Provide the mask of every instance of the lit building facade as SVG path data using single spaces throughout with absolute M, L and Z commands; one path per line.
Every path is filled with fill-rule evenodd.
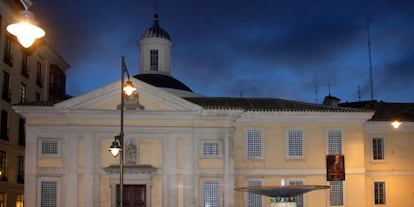
M 0 103 L 1 116 L 0 121 L 0 206 L 23 206 L 24 192 L 24 187 L 25 139 L 25 118 L 14 112 L 12 106 L 19 103 L 52 100 L 62 100 L 65 96 L 65 75 L 69 65 L 52 49 L 44 42 L 40 41 L 29 49 L 25 49 L 18 43 L 16 38 L 8 33 L 6 30 L 7 25 L 16 21 L 17 15 L 17 10 L 22 8 L 15 4 L 15 1 L 5 0 L 0 0 L 0 75 L 1 87 L 0 92 L 1 96 Z
M 378 123 L 372 119 L 375 113 L 372 109 L 338 106 L 335 102 L 327 104 L 315 104 L 272 98 L 239 98 L 205 97 L 196 94 L 185 85 L 171 76 L 169 68 L 172 44 L 170 35 L 160 27 L 157 14 L 151 27 L 139 39 L 141 67 L 141 73 L 131 78 L 139 93 L 127 98 L 124 119 L 124 206 L 169 207 L 217 206 L 221 207 L 248 206 L 270 206 L 270 199 L 247 193 L 235 191 L 237 187 L 279 185 L 283 179 L 287 185 L 329 185 L 331 189 L 312 192 L 296 198 L 299 206 L 313 207 L 328 206 L 387 206 L 412 205 L 413 167 L 409 165 L 414 154 L 405 147 L 412 146 L 414 130 L 408 122 L 397 136 L 385 122 Z M 108 149 L 115 137 L 119 135 L 120 117 L 120 80 L 82 95 L 54 104 L 21 104 L 13 108 L 26 119 L 27 146 L 26 150 L 25 189 L 25 206 L 30 207 L 46 205 L 52 206 L 117 207 L 120 180 L 119 159 L 112 156 Z M 373 163 L 371 143 L 377 143 L 377 135 L 391 136 L 384 140 L 384 154 L 387 162 Z M 340 155 L 343 163 L 338 175 L 332 173 L 327 157 Z M 386 196 L 386 204 L 376 203 L 379 196 Z M 402 196 L 396 192 L 396 185 L 401 185 Z

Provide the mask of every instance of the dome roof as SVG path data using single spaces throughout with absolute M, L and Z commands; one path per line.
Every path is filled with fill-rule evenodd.
M 181 90 L 191 92 L 193 91 L 190 88 L 180 81 L 172 77 L 167 75 L 159 74 L 147 73 L 149 74 L 139 74 L 134 76 L 134 78 L 138 79 L 151 85 L 162 88 L 167 88 Z
M 159 18 L 158 14 L 155 14 L 154 17 L 154 21 L 152 27 L 148 28 L 142 35 L 140 39 L 147 38 L 161 38 L 166 39 L 170 41 L 172 41 L 168 32 L 161 28 L 159 24 Z

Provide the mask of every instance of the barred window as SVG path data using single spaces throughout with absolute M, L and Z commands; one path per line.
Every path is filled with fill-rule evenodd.
M 263 144 L 262 135 L 262 130 L 258 129 L 247 129 L 245 133 L 245 149 L 246 157 L 249 158 L 257 158 L 262 157 Z
M 206 156 L 215 156 L 220 155 L 220 147 L 219 143 L 215 142 L 205 142 L 207 143 L 203 143 L 203 155 Z
M 342 154 L 342 131 L 338 129 L 329 129 L 327 132 L 327 138 L 328 154 Z
M 41 154 L 44 156 L 58 156 L 59 150 L 58 143 L 58 139 L 40 139 L 41 145 Z
M 288 158 L 303 158 L 304 155 L 303 150 L 304 152 L 303 137 L 303 131 L 300 129 L 288 129 L 287 134 L 287 153 Z
M 249 192 L 247 192 L 247 199 L 246 206 L 249 207 L 262 207 L 262 196 L 260 195 Z M 247 187 L 258 186 L 262 186 L 262 182 L 259 180 L 251 180 L 247 181 Z
M 384 138 L 377 137 L 372 139 L 372 156 L 373 160 L 383 160 L 385 159 L 384 146 Z
M 374 203 L 377 204 L 386 204 L 386 195 L 385 186 L 385 182 L 374 182 Z
M 22 103 L 27 102 L 28 99 L 27 94 L 27 88 L 26 84 L 22 83 L 20 83 L 20 102 Z
M 330 181 L 330 205 L 333 206 L 342 206 L 343 204 L 343 182 L 341 181 Z
M 220 207 L 220 188 L 219 184 L 220 184 L 219 180 L 205 180 L 203 186 L 203 193 L 204 197 L 203 204 L 204 207 Z
M 55 181 L 42 181 L 41 184 L 41 207 L 56 207 L 57 205 L 57 182 Z
M 301 195 L 298 195 L 295 197 L 296 201 L 296 206 L 299 207 L 303 207 L 304 205 L 303 198 L 303 194 L 299 194 Z M 301 185 L 305 184 L 303 182 L 303 180 L 297 180 L 291 179 L 293 180 L 288 180 L 289 185 Z

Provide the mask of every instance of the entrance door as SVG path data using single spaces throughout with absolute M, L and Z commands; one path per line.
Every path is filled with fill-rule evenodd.
M 123 207 L 146 207 L 146 185 L 123 185 L 123 191 L 124 189 L 123 196 Z M 119 205 L 119 184 L 117 187 L 117 202 Z

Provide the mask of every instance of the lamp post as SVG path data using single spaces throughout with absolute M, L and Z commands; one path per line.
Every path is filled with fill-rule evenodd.
M 124 115 L 125 99 L 125 95 L 129 96 L 133 94 L 136 90 L 136 89 L 133 84 L 130 80 L 130 78 L 125 62 L 125 58 L 126 57 L 122 56 L 121 75 L 121 93 L 120 116 L 120 133 L 119 135 L 114 137 L 115 139 L 109 149 L 114 157 L 116 157 L 119 153 L 120 155 L 120 177 L 119 200 L 120 204 L 118 205 L 121 207 L 123 206 L 123 185 L 124 177 L 123 179 L 124 174 L 123 170 L 124 158 L 123 147 L 124 149 Z M 125 83 L 124 77 L 126 72 L 128 79 Z
M 34 24 L 34 15 L 27 9 L 32 5 L 31 1 L 20 0 L 20 1 L 25 8 L 25 10 L 21 11 L 20 14 L 22 17 L 22 21 L 20 22 L 8 25 L 6 29 L 10 33 L 16 36 L 18 40 L 23 47 L 28 48 L 33 44 L 35 40 L 44 36 L 45 36 L 45 31 L 41 28 L 35 25 Z

